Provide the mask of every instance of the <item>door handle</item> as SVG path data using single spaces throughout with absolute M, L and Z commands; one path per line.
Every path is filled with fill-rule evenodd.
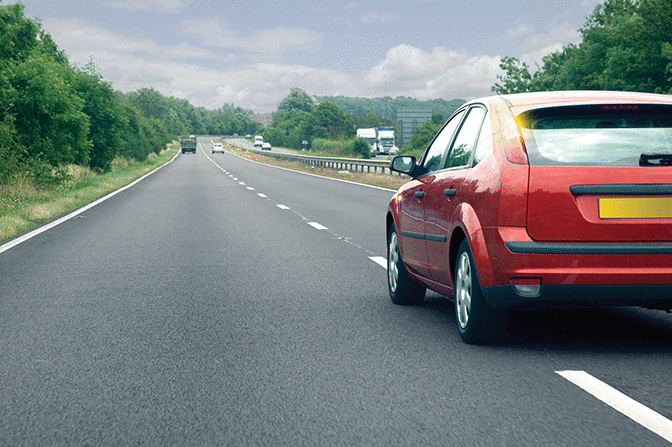
M 423 192 L 425 191 L 416 191 L 414 194 L 415 197 L 418 198 L 423 198 L 425 193 Z
M 454 189 L 445 189 L 443 192 L 443 194 L 444 196 L 453 197 L 456 195 L 456 190 Z

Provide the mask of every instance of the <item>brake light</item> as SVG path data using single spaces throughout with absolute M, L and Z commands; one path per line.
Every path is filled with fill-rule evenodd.
M 614 105 L 606 105 L 600 106 L 599 110 L 606 111 L 631 111 L 638 110 L 639 106 L 638 105 L 628 104 L 618 104 Z

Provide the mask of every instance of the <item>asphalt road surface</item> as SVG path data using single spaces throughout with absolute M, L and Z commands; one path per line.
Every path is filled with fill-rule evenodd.
M 423 306 L 395 306 L 389 301 L 381 258 L 385 256 L 384 212 L 393 192 L 269 167 L 227 154 L 210 154 L 210 140 L 200 139 L 197 154 L 183 154 L 134 186 L 71 219 L 0 254 L 0 446 L 166 445 L 297 446 L 665 446 L 672 441 L 672 317 L 666 313 L 634 309 L 535 313 L 516 316 L 509 339 L 501 346 L 479 347 L 462 344 L 456 330 L 452 301 L 431 294 Z

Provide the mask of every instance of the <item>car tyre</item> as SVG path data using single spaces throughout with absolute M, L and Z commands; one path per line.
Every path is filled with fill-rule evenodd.
M 481 289 L 473 258 L 466 238 L 460 245 L 455 268 L 455 309 L 457 325 L 459 333 L 464 342 L 471 344 L 492 344 L 501 342 L 506 334 L 507 313 L 495 310 L 489 306 L 484 297 Z
M 389 295 L 393 303 L 403 305 L 417 305 L 422 304 L 427 289 L 411 279 L 402 261 L 396 229 L 393 223 L 388 232 L 387 275 Z

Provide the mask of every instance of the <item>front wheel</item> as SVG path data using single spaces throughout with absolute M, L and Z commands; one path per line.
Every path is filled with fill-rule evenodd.
M 471 344 L 488 344 L 501 342 L 505 336 L 507 319 L 507 312 L 497 311 L 490 307 L 483 296 L 472 256 L 466 239 L 460 244 L 455 270 L 455 309 L 458 331 L 464 342 Z
M 395 304 L 410 305 L 416 305 L 421 304 L 424 300 L 426 288 L 414 282 L 410 277 L 401 259 L 399 244 L 395 226 L 393 223 L 388 232 L 387 274 L 388 284 L 388 288 L 391 299 Z

